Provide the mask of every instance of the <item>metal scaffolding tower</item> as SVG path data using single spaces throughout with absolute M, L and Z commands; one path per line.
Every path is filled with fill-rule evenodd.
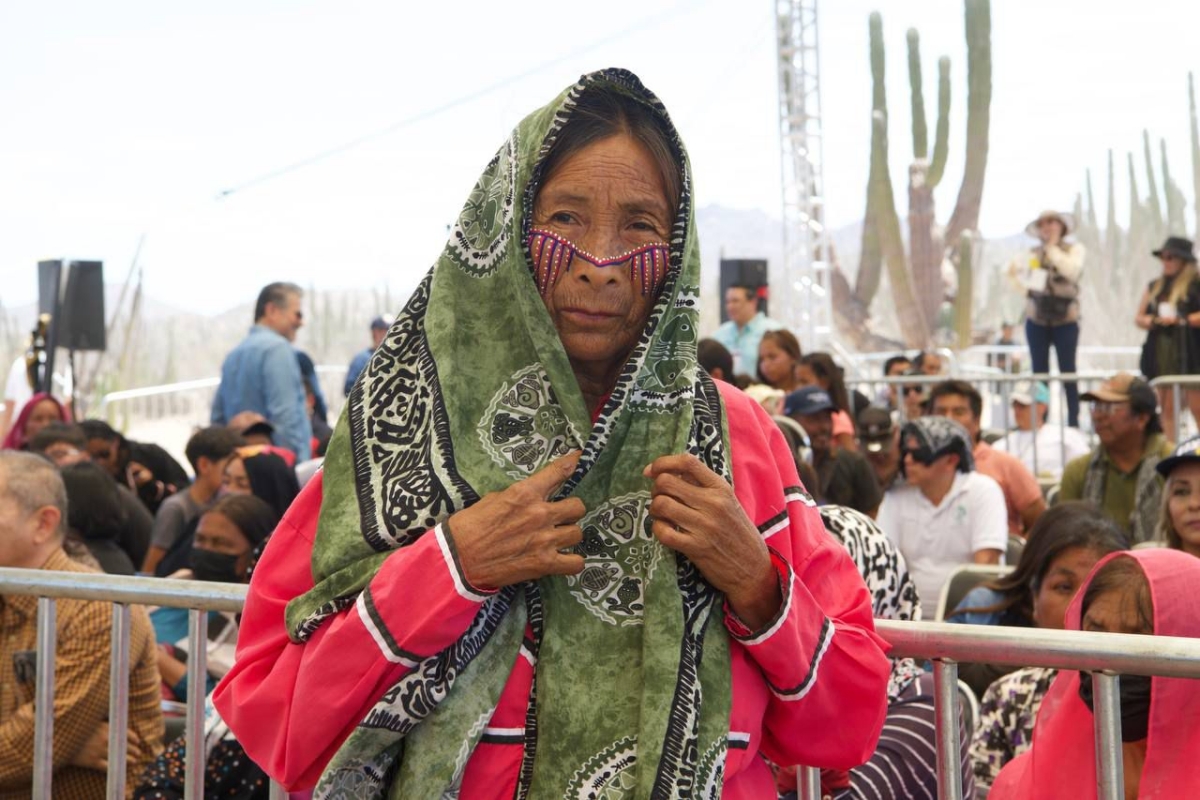
M 771 0 L 775 4 L 778 55 L 784 261 L 770 266 L 771 316 L 789 326 L 797 334 L 805 351 L 826 349 L 832 336 L 831 267 L 828 233 L 825 226 L 825 198 L 823 188 L 823 148 L 819 72 L 817 0 Z

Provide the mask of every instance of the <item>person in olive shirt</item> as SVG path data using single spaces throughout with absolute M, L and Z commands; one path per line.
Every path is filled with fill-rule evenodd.
M 1154 539 L 1161 501 L 1162 481 L 1155 468 L 1159 461 L 1172 453 L 1172 445 L 1163 435 L 1157 409 L 1157 394 L 1147 382 L 1127 373 L 1118 373 L 1096 390 L 1083 395 L 1081 399 L 1092 402 L 1092 423 L 1101 444 L 1089 454 L 1070 461 L 1064 469 L 1058 500 L 1090 500 L 1128 532 L 1134 544 Z
M 818 495 L 824 502 L 848 507 L 874 517 L 883 496 L 874 470 L 861 454 L 834 448 L 832 436 L 832 415 L 835 407 L 829 394 L 818 386 L 806 386 L 792 392 L 785 397 L 784 414 L 799 423 L 809 436 L 814 468 L 818 479 Z

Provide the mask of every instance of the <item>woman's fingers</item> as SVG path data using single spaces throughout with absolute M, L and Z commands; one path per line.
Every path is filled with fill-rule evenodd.
M 521 482 L 539 498 L 546 500 L 553 496 L 572 474 L 583 451 L 574 451 L 555 460 L 528 478 Z
M 674 454 L 660 457 L 647 466 L 643 472 L 644 476 L 654 479 L 665 473 L 673 473 L 685 480 L 697 486 L 708 488 L 715 488 L 728 483 L 704 464 L 695 456 L 691 454 Z
M 707 529 L 714 521 L 711 516 L 685 505 L 669 495 L 657 495 L 652 500 L 648 509 L 650 515 L 653 519 L 664 521 L 688 531 L 698 532 Z
M 552 525 L 566 525 L 574 523 L 581 519 L 586 513 L 586 507 L 581 499 L 575 497 L 572 497 L 549 504 L 549 517 Z

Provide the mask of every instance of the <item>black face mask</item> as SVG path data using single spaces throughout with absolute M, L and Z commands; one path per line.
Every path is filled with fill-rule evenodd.
M 231 583 L 241 583 L 242 579 L 237 570 L 237 563 L 241 556 L 217 553 L 206 549 L 193 548 L 190 558 L 191 567 L 196 580 Z
M 1152 680 L 1151 676 L 1121 675 L 1119 681 L 1120 709 L 1122 726 L 1121 737 L 1123 742 L 1139 741 L 1147 737 L 1151 699 L 1151 686 Z M 1094 712 L 1092 682 L 1090 673 L 1080 672 L 1079 696 L 1088 708 Z

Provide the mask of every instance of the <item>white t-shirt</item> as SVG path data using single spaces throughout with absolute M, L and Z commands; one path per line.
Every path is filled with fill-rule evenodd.
M 1036 470 L 1034 436 L 1031 431 L 1015 430 L 991 445 L 995 450 L 1008 453 L 1016 457 L 1037 477 L 1060 478 L 1065 464 L 1078 457 L 1089 453 L 1091 449 L 1084 434 L 1077 429 L 1068 426 L 1060 432 L 1058 425 L 1050 424 L 1041 427 L 1036 433 Z
M 930 609 L 935 609 L 943 585 L 956 566 L 972 563 L 974 552 L 989 549 L 1000 550 L 1003 564 L 1008 538 L 1007 514 L 1003 492 L 993 479 L 977 472 L 963 473 L 959 472 L 949 491 L 936 508 L 916 486 L 900 486 L 886 491 L 876 522 L 903 554 L 923 605 Z
M 33 396 L 27 377 L 25 356 L 21 355 L 12 363 L 5 385 L 3 400 L 6 404 L 12 404 L 12 419 L 15 421 L 22 407 Z

